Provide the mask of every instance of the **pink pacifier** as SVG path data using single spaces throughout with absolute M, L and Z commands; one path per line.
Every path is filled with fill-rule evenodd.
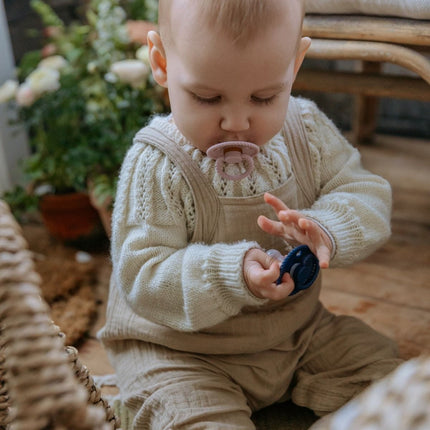
M 241 141 L 229 141 L 216 144 L 210 147 L 206 153 L 209 158 L 216 160 L 216 168 L 219 175 L 225 179 L 232 180 L 239 180 L 245 178 L 251 173 L 254 167 L 253 157 L 257 155 L 259 151 L 259 147 L 251 142 Z M 224 168 L 224 164 L 238 164 L 243 162 L 245 166 L 245 171 L 236 175 L 232 175 L 227 173 Z

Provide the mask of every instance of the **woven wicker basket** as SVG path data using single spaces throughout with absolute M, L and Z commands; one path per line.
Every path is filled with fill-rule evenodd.
M 0 430 L 110 430 L 119 428 L 119 422 L 107 401 L 103 398 L 88 370 L 78 359 L 77 350 L 64 344 L 64 337 L 50 319 L 48 305 L 42 300 L 39 287 L 41 279 L 35 271 L 28 246 L 22 235 L 21 229 L 13 217 L 6 203 L 0 200 Z

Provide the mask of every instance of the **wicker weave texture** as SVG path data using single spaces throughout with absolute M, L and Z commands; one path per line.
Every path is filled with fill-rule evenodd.
M 0 430 L 38 430 L 47 429 L 64 430 L 110 430 L 118 428 L 119 424 L 115 417 L 109 404 L 104 400 L 85 366 L 80 363 L 75 348 L 65 348 L 64 338 L 49 317 L 49 308 L 40 295 L 40 278 L 34 269 L 31 253 L 28 249 L 20 227 L 11 214 L 7 205 L 0 199 Z

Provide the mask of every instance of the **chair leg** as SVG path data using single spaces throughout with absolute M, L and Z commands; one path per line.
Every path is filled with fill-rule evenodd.
M 355 99 L 355 112 L 352 126 L 353 132 L 353 138 L 354 144 L 367 144 L 372 143 L 377 122 L 379 107 L 379 99 L 378 97 L 363 95 L 358 95 Z M 363 61 L 361 67 L 362 72 L 379 74 L 382 68 L 382 64 L 377 62 L 369 62 Z

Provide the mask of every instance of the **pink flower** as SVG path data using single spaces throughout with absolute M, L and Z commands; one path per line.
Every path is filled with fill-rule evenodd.
M 62 30 L 61 27 L 57 26 L 48 26 L 44 28 L 44 35 L 47 37 L 51 38 L 55 38 L 61 35 L 62 34 Z
M 41 53 L 44 58 L 48 57 L 56 53 L 57 51 L 55 44 L 51 43 L 47 44 L 42 48 L 42 49 Z

